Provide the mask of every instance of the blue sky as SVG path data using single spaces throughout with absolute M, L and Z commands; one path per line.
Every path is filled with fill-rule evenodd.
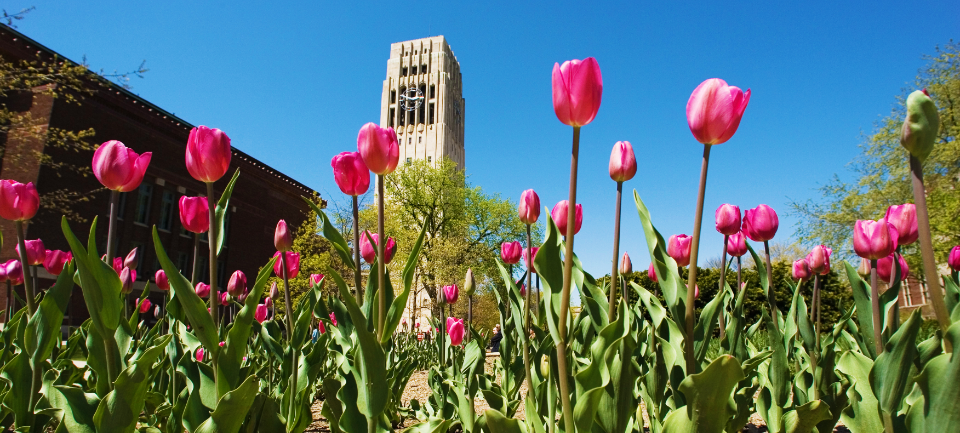
M 32 0 L 5 2 L 7 12 L 37 6 L 17 27 L 28 36 L 77 61 L 84 56 L 94 69 L 129 71 L 146 59 L 147 77 L 130 81 L 135 93 L 191 122 L 224 129 L 237 147 L 310 186 L 330 200 L 344 200 L 334 183 L 329 161 L 338 152 L 356 149 L 356 132 L 365 122 L 378 121 L 381 92 L 391 42 L 444 34 L 461 64 L 466 102 L 466 167 L 470 182 L 516 201 L 523 189 L 534 188 L 548 207 L 567 197 L 571 129 L 557 121 L 552 108 L 550 74 L 554 62 L 596 56 L 604 78 L 603 102 L 595 121 L 582 129 L 579 200 L 586 210 L 576 249 L 589 271 L 599 277 L 610 271 L 615 184 L 606 174 L 610 151 L 617 140 L 629 140 L 637 151 L 638 175 L 626 184 L 621 249 L 630 252 L 637 270 L 650 263 L 631 194 L 635 188 L 648 206 L 662 234 L 691 233 L 702 148 L 688 131 L 684 108 L 691 91 L 706 78 L 718 77 L 753 93 L 737 135 L 712 150 L 700 257 L 719 256 L 723 237 L 713 230 L 713 212 L 722 202 L 748 209 L 765 202 L 780 213 L 778 240 L 791 240 L 796 219 L 788 213 L 788 202 L 816 197 L 816 188 L 855 157 L 859 140 L 893 105 L 895 96 L 911 83 L 923 63 L 921 56 L 960 35 L 960 5 L 955 2 L 729 2 L 708 7 L 694 2 L 576 2 L 524 5 L 507 2 L 301 2 L 297 3 L 224 1 L 94 2 Z

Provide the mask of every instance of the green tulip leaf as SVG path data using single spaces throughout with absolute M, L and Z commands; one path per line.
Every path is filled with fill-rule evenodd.
M 384 331 L 381 337 L 381 344 L 386 344 L 393 335 L 399 325 L 406 307 L 408 298 L 413 285 L 413 280 L 426 231 L 427 225 L 424 224 L 419 236 L 412 249 L 402 273 L 401 279 L 403 287 L 401 292 L 392 302 L 387 313 Z M 392 293 L 391 289 L 388 293 Z
M 652 219 L 648 210 L 635 189 L 634 198 L 645 236 L 651 259 L 654 264 L 658 278 L 658 283 L 668 307 L 674 315 L 673 319 L 678 323 L 685 323 L 685 309 L 682 305 L 686 304 L 687 288 L 680 277 L 676 261 L 666 253 L 667 243 L 659 232 L 652 224 Z
M 523 423 L 514 419 L 505 417 L 501 412 L 493 409 L 487 409 L 484 413 L 487 426 L 490 430 L 491 433 L 526 433 Z
M 560 341 L 559 328 L 560 320 L 567 320 L 567 318 L 560 319 L 559 315 L 563 283 L 563 264 L 560 258 L 561 254 L 558 230 L 547 209 L 547 226 L 546 237 L 534 259 L 535 266 L 543 282 L 543 303 L 545 308 L 546 322 L 551 336 L 556 344 Z
M 909 379 L 914 375 L 911 370 L 917 355 L 916 339 L 922 321 L 919 308 L 913 312 L 907 321 L 890 339 L 885 348 L 885 352 L 878 355 L 870 372 L 870 381 L 874 393 L 878 398 L 881 410 L 892 416 L 897 414 L 901 405 L 901 400 L 908 391 Z
M 321 226 L 322 236 L 331 243 L 341 259 L 346 266 L 351 269 L 357 269 L 358 264 L 355 264 L 351 254 L 351 250 L 340 232 L 335 228 L 326 215 L 312 200 L 306 197 L 301 197 L 311 208 L 317 215 L 321 222 Z
M 784 433 L 809 433 L 814 430 L 818 423 L 830 419 L 830 410 L 828 405 L 819 400 L 814 400 L 798 407 L 794 410 L 788 411 L 783 417 Z
M 266 265 L 261 268 L 254 284 L 248 293 L 243 306 L 234 318 L 233 325 L 228 332 L 223 350 L 218 360 L 218 388 L 217 393 L 222 396 L 234 389 L 245 379 L 241 374 L 240 368 L 243 356 L 249 353 L 248 342 L 250 336 L 256 308 L 260 301 L 271 276 L 276 257 L 272 257 Z
M 163 355 L 165 347 L 173 336 L 167 335 L 157 340 L 153 346 L 146 350 L 142 356 L 120 374 L 116 380 L 114 390 L 103 399 L 98 406 L 93 418 L 98 431 L 104 432 L 111 431 L 121 432 L 133 430 L 143 409 L 147 391 L 152 384 L 150 380 L 157 360 Z
M 880 415 L 879 403 L 870 385 L 870 372 L 873 362 L 870 358 L 854 351 L 848 351 L 841 356 L 836 369 L 844 374 L 852 384 L 848 389 L 847 393 L 850 403 L 841 413 L 841 420 L 843 424 L 855 432 L 879 432 L 885 430 Z
M 25 348 L 31 355 L 31 362 L 32 368 L 40 368 L 41 364 L 49 357 L 55 346 L 59 343 L 61 336 L 61 326 L 68 307 L 71 294 L 74 286 L 72 276 L 76 270 L 73 261 L 66 263 L 54 286 L 47 290 L 35 313 L 28 321 L 24 344 Z
M 216 408 L 208 419 L 200 425 L 193 433 L 238 433 L 253 403 L 258 391 L 258 378 L 251 375 L 237 388 L 224 394 L 218 403 Z
M 110 266 L 103 262 L 97 254 L 95 243 L 97 219 L 95 216 L 91 226 L 87 249 L 73 233 L 65 216 L 61 223 L 62 230 L 69 244 L 78 269 L 84 300 L 91 318 L 102 336 L 112 335 L 119 325 L 123 307 L 120 294 L 122 284 L 115 270 Z
M 945 353 L 937 356 L 928 362 L 920 374 L 916 377 L 916 381 L 923 395 L 923 402 L 916 405 L 911 411 L 911 415 L 921 418 L 927 432 L 939 432 L 954 431 L 960 423 L 960 413 L 957 409 L 957 403 L 960 399 L 960 370 L 960 322 L 955 322 L 948 329 L 945 338 L 950 341 L 953 349 L 952 353 Z M 919 410 L 917 414 L 913 414 L 913 410 Z
M 663 427 L 665 433 L 693 432 L 704 433 L 723 433 L 727 420 L 734 415 L 734 410 L 730 407 L 729 402 L 738 382 L 745 378 L 739 362 L 730 355 L 720 355 L 700 373 L 690 375 L 685 378 L 681 384 L 679 390 L 684 395 L 687 405 L 674 410 L 666 417 Z

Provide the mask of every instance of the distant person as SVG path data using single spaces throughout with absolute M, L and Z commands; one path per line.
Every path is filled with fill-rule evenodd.
M 490 346 L 491 352 L 499 353 L 500 349 L 500 343 L 503 337 L 500 328 L 500 324 L 494 326 L 494 334 L 490 342 Z

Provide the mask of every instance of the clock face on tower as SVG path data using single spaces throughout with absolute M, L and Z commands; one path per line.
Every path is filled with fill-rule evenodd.
M 411 87 L 406 89 L 404 93 L 399 96 L 400 106 L 404 111 L 414 111 L 422 105 L 424 98 L 422 93 L 417 87 Z

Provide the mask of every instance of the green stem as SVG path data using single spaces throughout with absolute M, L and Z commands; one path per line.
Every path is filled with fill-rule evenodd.
M 112 266 L 112 262 L 115 255 L 115 247 L 116 225 L 118 210 L 119 192 L 115 190 L 111 190 L 109 213 L 108 228 L 106 253 L 107 264 Z
M 21 263 L 22 273 L 24 281 L 25 295 L 29 316 L 31 316 L 36 312 L 35 291 L 34 282 L 30 275 L 30 266 L 27 257 L 27 253 L 25 243 L 25 234 L 23 221 L 18 220 L 15 225 L 17 230 L 19 250 L 19 258 Z
M 685 308 L 685 317 L 686 333 L 684 343 L 684 348 L 686 364 L 687 375 L 696 373 L 698 369 L 695 362 L 694 350 L 695 304 L 696 283 L 698 270 L 697 266 L 698 250 L 702 220 L 703 208 L 711 145 L 704 144 L 703 154 L 695 216 L 695 222 L 691 246 L 687 294 Z
M 719 293 L 721 296 L 725 296 L 725 289 L 726 281 L 725 281 L 727 266 L 727 243 L 730 236 L 726 235 L 724 237 L 721 270 L 719 284 Z M 725 325 L 726 303 L 724 302 L 721 307 L 721 310 L 719 316 L 720 340 L 721 342 L 725 337 Z
M 361 275 L 360 268 L 361 264 L 360 259 L 360 250 L 359 243 L 360 239 L 359 228 L 359 216 L 358 199 L 357 195 L 352 197 L 353 223 L 353 235 L 354 257 L 355 266 L 354 273 L 354 279 L 356 290 L 356 297 L 358 304 L 362 306 L 364 300 L 363 297 L 363 289 L 361 285 Z
M 284 299 L 286 312 L 285 316 L 288 344 L 290 345 L 292 370 L 290 381 L 290 405 L 288 411 L 288 422 L 293 422 L 295 413 L 297 392 L 297 382 L 300 347 L 294 347 L 294 324 L 293 319 L 294 313 L 291 301 L 288 281 L 286 251 L 280 253 L 284 292 Z
M 608 321 L 613 323 L 616 312 L 617 285 L 619 278 L 618 266 L 619 262 L 620 221 L 622 196 L 622 182 L 617 182 L 617 195 L 615 211 L 615 222 L 611 279 L 611 285 L 608 297 Z
M 577 180 L 577 176 L 580 130 L 580 126 L 573 126 L 573 136 L 567 222 L 565 237 L 564 265 L 559 320 L 559 332 L 560 340 L 557 344 L 559 374 L 558 380 L 565 432 L 571 433 L 575 432 L 575 427 L 569 389 L 568 378 L 570 374 L 567 364 L 567 326 L 570 297 L 570 291 L 572 282 L 573 250 L 575 227 Z
M 774 327 L 778 334 L 780 333 L 779 316 L 779 312 L 776 301 L 776 298 L 772 284 L 773 277 L 772 276 L 772 268 L 768 241 L 764 241 L 765 259 L 765 265 L 767 276 L 768 285 L 767 290 L 767 296 Z
M 218 253 L 217 248 L 218 224 L 216 224 L 216 200 L 214 194 L 213 182 L 206 182 L 207 192 L 208 209 L 209 221 L 208 243 L 209 255 L 209 284 L 210 288 L 209 299 L 211 317 L 214 324 L 218 324 L 219 308 L 219 295 L 217 283 L 217 257 Z M 211 360 L 214 371 L 218 371 L 219 346 L 210 348 Z M 215 373 L 215 388 L 217 391 L 218 400 L 221 395 L 218 385 L 220 375 Z M 218 341 L 220 340 L 218 327 Z
M 531 244 L 531 226 L 527 223 L 526 228 L 527 256 L 530 262 L 528 266 L 526 278 L 526 290 L 523 310 L 524 314 L 523 339 L 523 359 L 525 371 L 525 378 L 527 385 L 527 397 L 529 398 L 532 393 L 532 378 L 529 349 L 530 317 L 531 294 L 533 290 L 532 283 L 532 268 L 533 256 Z
M 917 216 L 920 246 L 927 286 L 936 316 L 944 335 L 948 334 L 947 330 L 951 323 L 950 316 L 944 300 L 944 293 L 940 284 L 940 276 L 937 268 L 933 250 L 931 233 L 925 195 L 922 164 L 916 157 L 910 155 L 910 164 L 913 192 Z M 949 340 L 945 339 L 944 342 L 949 346 Z
M 877 260 L 871 260 L 871 272 L 870 276 L 871 280 L 871 302 L 872 306 L 874 335 L 876 350 L 876 355 L 878 356 L 884 352 L 884 345 L 882 339 L 882 330 L 881 315 L 879 301 L 878 285 L 877 264 Z
M 193 260 L 191 271 L 191 286 L 195 288 L 197 283 L 199 280 L 199 253 L 200 237 L 200 233 L 194 233 Z
M 385 318 L 387 310 L 387 301 L 385 289 L 385 263 L 384 247 L 387 240 L 384 233 L 384 208 L 385 204 L 384 183 L 384 175 L 377 175 L 378 201 L 378 234 L 379 238 L 377 243 L 378 297 L 378 336 L 381 341 L 385 332 Z
M 817 371 L 820 352 L 820 328 L 819 315 L 817 311 L 819 307 L 819 274 L 814 274 L 814 292 L 812 297 L 811 316 L 815 316 L 816 323 L 815 332 L 815 345 L 813 351 L 811 354 L 811 364 L 813 375 L 813 395 L 815 401 L 820 399 L 819 381 L 817 379 L 818 375 Z

